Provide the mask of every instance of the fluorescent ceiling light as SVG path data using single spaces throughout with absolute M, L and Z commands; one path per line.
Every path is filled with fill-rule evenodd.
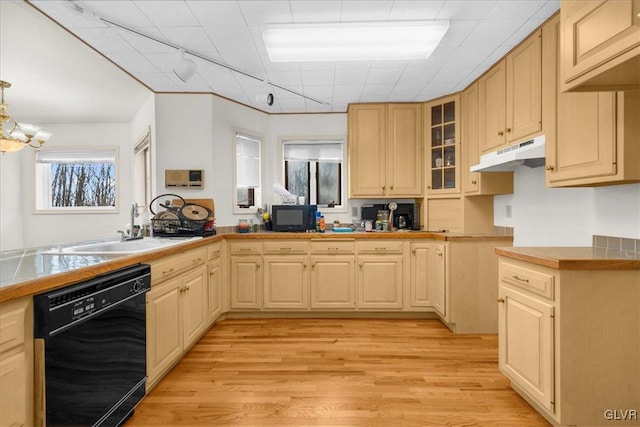
M 372 22 L 270 25 L 262 28 L 263 39 L 271 62 L 351 61 L 356 60 L 396 60 L 427 59 L 442 39 L 449 27 L 449 21 L 406 21 L 404 22 Z

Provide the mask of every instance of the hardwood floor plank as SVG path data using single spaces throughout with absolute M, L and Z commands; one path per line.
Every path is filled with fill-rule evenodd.
M 162 381 L 141 402 L 126 427 L 149 426 L 237 425 L 276 426 L 549 426 L 547 422 L 510 388 L 508 380 L 497 369 L 497 335 L 455 335 L 437 320 L 337 319 L 232 319 L 217 323 Z

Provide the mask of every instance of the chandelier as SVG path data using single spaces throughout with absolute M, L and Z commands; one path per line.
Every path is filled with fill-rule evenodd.
M 8 106 L 5 102 L 4 97 L 4 90 L 11 87 L 10 83 L 0 80 L 1 99 L 0 108 L 0 152 L 4 153 L 9 152 L 21 151 L 25 146 L 29 146 L 33 148 L 40 148 L 53 134 L 44 130 L 39 127 L 31 124 L 23 123 L 17 123 L 7 112 Z

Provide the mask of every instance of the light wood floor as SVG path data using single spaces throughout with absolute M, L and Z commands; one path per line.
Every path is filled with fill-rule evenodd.
M 213 425 L 296 426 L 311 425 L 336 426 L 549 426 L 547 422 L 510 388 L 508 380 L 498 371 L 497 335 L 454 335 L 437 320 L 393 320 L 279 319 L 275 320 L 226 320 L 215 325 L 166 377 L 150 393 L 139 405 L 126 427 L 151 425 L 174 426 Z

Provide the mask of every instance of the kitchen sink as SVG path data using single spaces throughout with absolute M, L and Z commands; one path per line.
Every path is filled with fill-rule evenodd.
M 147 238 L 125 241 L 113 241 L 84 244 L 60 248 L 53 251 L 47 251 L 46 254 L 59 255 L 122 255 L 133 254 L 165 248 L 186 242 L 198 239 L 202 239 L 202 237 L 163 237 L 161 238 Z

